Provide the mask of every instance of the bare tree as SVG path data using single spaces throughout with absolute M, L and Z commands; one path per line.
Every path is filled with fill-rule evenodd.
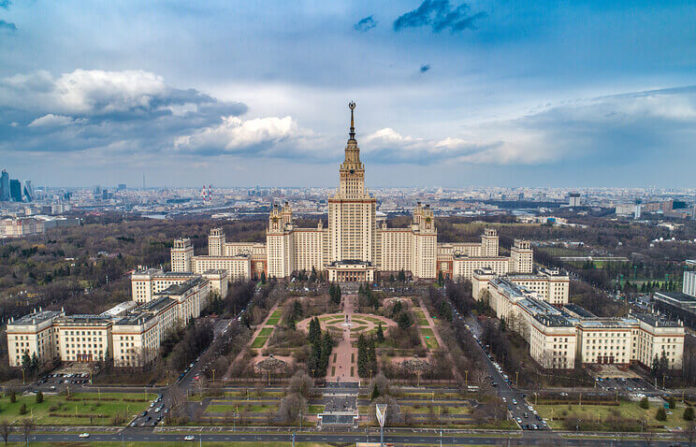
M 293 422 L 297 420 L 301 411 L 305 408 L 306 400 L 302 396 L 297 393 L 292 393 L 283 398 L 281 401 L 278 412 L 279 417 L 282 422 L 289 423 Z
M 691 422 L 687 428 L 684 432 L 685 437 L 688 443 L 688 446 L 690 447 L 693 445 L 694 441 L 696 438 L 696 424 L 692 422 Z
M 34 420 L 30 418 L 27 418 L 22 420 L 22 429 L 25 441 L 25 444 L 28 444 L 28 441 L 31 434 L 34 430 L 35 428 L 35 424 Z
M 305 398 L 309 398 L 312 389 L 314 385 L 314 381 L 306 372 L 302 370 L 298 370 L 292 377 L 290 380 L 288 390 L 292 393 L 297 393 Z
M 409 373 L 417 375 L 417 386 L 420 386 L 420 378 L 423 373 L 429 370 L 431 366 L 429 363 L 419 359 L 410 359 L 402 362 L 402 368 Z
M 9 436 L 12 431 L 12 427 L 8 421 L 4 419 L 0 421 L 0 435 L 3 439 L 5 444 L 7 444 Z

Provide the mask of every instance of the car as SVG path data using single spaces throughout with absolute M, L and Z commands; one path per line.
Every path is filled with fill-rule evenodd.
M 141 417 L 145 417 L 147 414 L 147 410 L 146 410 L 141 413 Z
M 513 405 L 517 405 L 518 403 L 516 399 L 513 399 L 512 402 Z
M 522 422 L 521 418 L 517 417 L 516 420 L 517 423 L 521 425 L 522 423 Z
M 86 432 L 79 434 L 79 438 L 89 438 L 90 436 L 90 434 Z
M 191 435 L 188 435 L 184 437 L 184 441 L 193 441 L 195 440 L 195 436 Z

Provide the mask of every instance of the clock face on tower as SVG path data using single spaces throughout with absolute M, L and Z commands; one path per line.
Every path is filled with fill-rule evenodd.
M 354 174 L 356 172 L 352 169 L 348 172 L 350 172 L 350 174 Z

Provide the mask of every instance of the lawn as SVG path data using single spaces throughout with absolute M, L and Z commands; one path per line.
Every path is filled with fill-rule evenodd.
M 156 394 L 132 393 L 100 393 L 75 393 L 69 401 L 65 395 L 44 395 L 44 400 L 41 404 L 36 403 L 35 395 L 17 396 L 17 402 L 11 404 L 9 396 L 0 398 L 0 417 L 11 422 L 32 416 L 38 425 L 112 425 L 114 417 L 119 414 L 125 420 L 124 424 L 130 421 L 131 417 L 148 407 L 150 401 L 156 398 Z M 27 406 L 27 411 L 25 415 L 18 414 L 23 403 Z
M 471 413 L 471 409 L 462 401 L 461 405 L 445 407 L 443 406 L 433 405 L 433 414 L 441 414 L 444 416 L 448 414 L 455 415 L 465 415 Z M 414 415 L 420 415 L 429 414 L 430 410 L 428 404 L 422 404 L 418 405 L 401 405 L 399 409 L 403 412 L 408 412 Z M 443 409 L 447 407 L 447 411 Z
M 267 405 L 262 404 L 256 405 L 245 405 L 241 404 L 237 405 L 209 405 L 204 412 L 209 413 L 230 413 L 247 411 L 253 413 L 262 413 L 275 412 L 278 410 L 278 406 L 269 404 Z
M 253 341 L 251 345 L 251 348 L 256 349 L 263 347 L 268 339 L 268 337 L 266 336 L 257 336 Z
M 259 336 L 262 336 L 269 337 L 272 333 L 274 329 L 275 328 L 269 327 L 265 327 L 259 332 Z
M 668 410 L 667 421 L 656 421 L 655 414 L 659 407 L 651 403 L 649 409 L 641 409 L 638 402 L 620 402 L 620 406 L 590 405 L 537 405 L 536 409 L 540 416 L 544 418 L 548 418 L 552 428 L 563 428 L 563 421 L 558 418 L 576 417 L 583 419 L 601 422 L 608 418 L 617 410 L 621 417 L 637 421 L 646 420 L 650 426 L 664 425 L 667 427 L 685 427 L 688 423 L 681 418 L 685 407 L 679 403 L 674 410 Z M 612 426 L 606 426 L 605 430 L 612 430 Z M 550 421 L 553 415 L 554 420 Z
M 428 322 L 422 310 L 418 309 L 417 309 L 413 311 L 413 312 L 418 322 L 419 327 L 420 326 L 425 326 L 425 327 L 429 326 Z
M 308 408 L 308 412 L 311 414 L 315 414 L 322 413 L 324 410 L 325 406 L 323 405 L 309 405 Z
M 426 344 L 429 349 L 436 349 L 440 346 L 439 345 L 434 335 L 434 333 L 432 329 L 428 328 L 421 328 L 421 331 L 424 337 L 425 341 Z
M 278 325 L 279 321 L 280 321 L 280 317 L 272 317 L 267 320 L 266 325 L 270 326 L 274 326 Z
M 169 442 L 171 441 L 162 442 L 154 441 L 140 442 L 126 441 L 125 443 L 120 441 L 116 442 L 99 442 L 95 444 L 104 447 L 187 447 L 193 445 L 199 445 L 196 443 L 186 442 L 182 440 L 186 434 L 182 432 L 181 437 L 182 441 Z M 291 447 L 293 442 L 280 442 L 276 441 L 268 442 L 234 442 L 234 443 L 219 441 L 220 442 L 210 441 L 206 441 L 204 446 L 211 447 L 221 447 L 233 445 L 236 447 Z M 332 444 L 308 442 L 296 442 L 295 447 L 327 447 Z M 87 441 L 77 441 L 61 444 L 78 447 L 87 446 L 94 444 Z M 57 445 L 55 443 L 31 442 L 31 445 L 38 447 L 51 447 Z M 18 443 L 9 443 L 8 446 L 25 446 L 24 442 Z M 192 433 L 196 438 L 198 442 L 198 433 Z

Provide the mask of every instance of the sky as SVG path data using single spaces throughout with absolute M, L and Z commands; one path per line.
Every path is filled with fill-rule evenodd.
M 148 186 L 335 186 L 349 127 L 348 101 L 356 101 L 356 130 L 368 186 L 693 187 L 696 161 L 696 1 L 607 1 L 559 0 L 511 1 L 403 0 L 390 2 L 321 0 L 274 1 L 96 1 L 0 0 L 0 165 L 14 177 L 49 186 L 140 185 L 144 175 Z

